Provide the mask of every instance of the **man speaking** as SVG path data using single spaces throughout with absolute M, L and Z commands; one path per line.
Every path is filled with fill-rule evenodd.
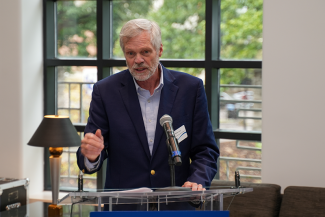
M 103 162 L 107 157 L 107 165 L 105 189 L 137 188 L 142 187 L 156 188 L 170 186 L 170 171 L 168 161 L 169 151 L 166 144 L 166 135 L 158 120 L 167 113 L 173 120 L 172 125 L 175 130 L 181 128 L 184 133 L 182 140 L 178 137 L 182 163 L 181 166 L 175 167 L 175 180 L 176 186 L 188 187 L 194 190 L 202 190 L 202 186 L 209 186 L 217 171 L 217 159 L 219 155 L 219 150 L 216 144 L 208 112 L 206 97 L 202 80 L 185 73 L 166 69 L 159 61 L 163 51 L 160 28 L 156 23 L 145 19 L 136 19 L 128 22 L 122 27 L 120 34 L 120 44 L 125 57 L 128 69 L 108 77 L 96 83 L 93 88 L 92 99 L 90 106 L 88 122 L 85 131 L 85 135 L 80 147 L 77 152 L 77 161 L 80 169 L 89 174 L 96 172 L 101 168 Z

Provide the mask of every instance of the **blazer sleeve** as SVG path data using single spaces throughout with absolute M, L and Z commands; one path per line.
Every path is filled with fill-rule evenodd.
M 107 153 L 109 129 L 109 125 L 108 120 L 103 102 L 102 101 L 102 97 L 98 86 L 97 83 L 93 85 L 92 99 L 89 110 L 89 116 L 87 124 L 85 129 L 84 134 L 89 133 L 95 133 L 97 129 L 101 129 L 102 134 L 104 138 L 104 148 L 101 153 L 98 164 L 93 169 L 89 169 L 85 164 L 85 158 L 81 153 L 80 146 L 76 154 L 77 156 L 77 163 L 79 167 L 79 169 L 84 171 L 84 173 L 89 174 L 99 171 L 102 165 L 104 160 L 106 159 L 108 155 Z
M 190 174 L 187 180 L 193 182 L 200 184 L 207 187 L 210 186 L 212 180 L 217 172 L 217 160 L 219 156 L 219 149 L 217 146 L 212 128 L 207 106 L 207 101 L 205 92 L 202 80 L 200 80 L 197 90 L 197 94 L 194 111 L 193 117 L 192 132 L 192 141 L 190 153 L 190 157 L 192 162 L 190 165 Z

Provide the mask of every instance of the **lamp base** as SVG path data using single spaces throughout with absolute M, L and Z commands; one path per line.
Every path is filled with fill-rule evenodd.
M 61 160 L 61 156 L 57 154 L 55 156 L 52 152 L 50 158 L 49 156 L 50 168 L 51 176 L 52 194 L 52 204 L 58 204 L 59 189 L 60 183 L 60 170 Z M 63 149 L 61 148 L 52 148 L 52 151 L 56 149 Z
M 50 204 L 48 207 L 48 217 L 62 217 L 63 215 L 63 207 L 59 205 L 54 204 Z

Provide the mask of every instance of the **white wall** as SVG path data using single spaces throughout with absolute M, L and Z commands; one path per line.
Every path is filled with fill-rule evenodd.
M 27 146 L 27 143 L 42 120 L 43 112 L 43 81 L 42 66 L 43 62 L 42 57 L 42 0 L 11 0 L 9 1 L 1 1 L 0 14 L 0 112 L 1 116 L 0 127 L 0 177 L 23 178 L 30 178 L 30 191 L 34 193 L 39 192 L 43 190 L 43 149 Z
M 307 1 L 303 0 L 264 0 L 263 60 L 263 128 L 262 139 L 263 145 L 262 162 L 262 181 L 266 183 L 274 183 L 282 186 L 282 191 L 285 187 L 293 185 L 325 187 L 324 159 L 325 147 L 324 129 L 325 123 L 325 87 L 324 83 L 325 79 L 325 0 L 319 0 Z
M 21 44 L 20 40 L 21 30 L 21 22 L 20 5 L 19 1 L 15 0 L 16 1 L 9 1 L 1 2 L 0 13 L 0 61 L 0 112 L 1 116 L 0 133 L 1 142 L 0 143 L 0 160 L 1 164 L 0 169 L 0 177 L 17 177 L 22 173 L 21 154 L 21 146 L 22 140 L 21 136 L 22 132 L 21 125 L 21 76 L 21 60 L 20 56 L 21 50 Z

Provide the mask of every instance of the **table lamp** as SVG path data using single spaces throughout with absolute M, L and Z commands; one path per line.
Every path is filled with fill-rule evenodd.
M 60 173 L 61 155 L 63 151 L 63 147 L 67 147 L 80 146 L 81 140 L 75 128 L 72 124 L 68 116 L 50 115 L 46 115 L 30 140 L 27 144 L 31 146 L 44 147 L 48 147 L 51 155 L 49 158 L 50 162 L 51 181 L 52 187 L 52 204 L 48 208 L 48 216 L 62 216 L 62 206 L 57 206 L 58 202 L 59 189 Z

